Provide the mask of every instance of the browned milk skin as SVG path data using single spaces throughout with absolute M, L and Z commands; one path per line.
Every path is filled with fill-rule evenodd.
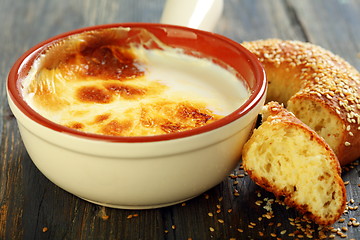
M 32 96 L 32 103 L 41 114 L 54 114 L 54 121 L 67 127 L 82 131 L 115 136 L 139 136 L 164 134 L 184 131 L 203 126 L 224 117 L 216 114 L 208 108 L 206 102 L 195 100 L 189 100 L 161 97 L 169 87 L 161 82 L 146 80 L 146 64 L 137 60 L 131 49 L 118 46 L 116 41 L 110 41 L 108 37 L 101 38 L 100 36 L 89 41 L 78 41 L 74 47 L 76 51 L 63 55 L 58 64 L 46 63 L 31 82 L 25 95 Z M 129 105 L 126 109 L 117 108 L 110 104 L 122 101 Z M 96 115 L 86 109 L 90 106 L 94 110 Z M 57 119 L 57 112 L 60 117 Z

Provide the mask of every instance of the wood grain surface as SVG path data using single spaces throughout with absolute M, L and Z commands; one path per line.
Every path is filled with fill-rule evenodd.
M 359 169 L 358 162 L 344 169 L 343 178 L 346 182 L 349 209 L 342 217 L 343 221 L 334 224 L 334 230 L 319 230 L 319 226 L 303 220 L 297 212 L 284 206 L 269 193 L 256 186 L 244 173 L 241 168 L 236 168 L 232 174 L 219 185 L 194 199 L 174 206 L 158 209 L 137 211 L 106 208 L 89 203 L 66 192 L 49 181 L 36 167 L 28 156 L 19 134 L 16 121 L 7 104 L 5 83 L 8 72 L 15 60 L 24 52 L 37 43 L 57 34 L 77 28 L 93 25 L 117 22 L 159 22 L 164 0 L 0 0 L 0 89 L 1 105 L 0 129 L 1 133 L 0 144 L 0 240 L 25 239 L 173 239 L 181 240 L 196 239 L 320 239 L 324 234 L 327 238 L 344 239 L 360 239 L 360 227 L 347 225 L 352 218 L 360 221 L 360 210 L 356 210 L 360 204 Z M 341 56 L 360 70 L 360 0 L 225 0 L 223 15 L 214 31 L 238 42 L 268 38 L 294 39 L 313 42 Z M 204 178 L 210 177 L 204 172 Z

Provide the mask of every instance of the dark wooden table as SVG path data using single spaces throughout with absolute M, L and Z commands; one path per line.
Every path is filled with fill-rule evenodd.
M 304 220 L 292 209 L 287 209 L 269 193 L 259 188 L 246 176 L 241 168 L 236 168 L 232 174 L 219 185 L 200 196 L 185 203 L 160 209 L 136 211 L 114 209 L 101 207 L 84 201 L 60 189 L 44 177 L 33 164 L 26 151 L 19 134 L 16 121 L 10 111 L 6 101 L 5 81 L 8 72 L 14 61 L 25 51 L 37 43 L 62 32 L 85 26 L 116 22 L 158 22 L 162 11 L 164 0 L 0 0 L 0 80 L 1 108 L 0 129 L 1 133 L 0 186 L 0 239 L 170 239 L 311 239 L 318 239 L 325 235 L 329 238 L 342 239 L 360 239 L 360 227 L 356 224 L 348 225 L 353 220 L 360 221 L 360 210 L 357 210 L 360 199 L 359 175 L 360 167 L 357 162 L 344 169 L 343 176 L 347 188 L 348 208 L 341 221 L 333 225 L 334 230 L 320 229 L 312 223 Z M 253 40 L 267 38 L 295 39 L 312 42 L 330 50 L 346 59 L 360 70 L 360 0 L 225 0 L 224 11 L 215 31 L 236 41 Z

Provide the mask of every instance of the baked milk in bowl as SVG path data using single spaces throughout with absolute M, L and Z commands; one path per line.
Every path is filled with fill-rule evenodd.
M 172 48 L 163 44 L 150 33 L 140 28 L 123 28 L 119 27 L 86 32 L 70 36 L 61 40 L 45 49 L 35 61 L 29 73 L 21 82 L 22 96 L 29 106 L 44 117 L 63 126 L 90 133 L 120 136 L 146 136 L 180 132 L 203 126 L 213 122 L 233 112 L 247 100 L 250 94 L 244 81 L 240 81 L 234 69 L 226 64 L 222 67 L 212 62 L 211 58 L 196 56 L 186 55 L 182 48 Z M 143 40 L 136 42 L 129 42 L 128 36 L 135 34 L 141 36 Z M 149 45 L 157 45 L 156 49 L 148 49 Z
M 89 27 L 62 34 L 37 45 L 24 54 L 14 65 L 9 74 L 7 85 L 9 104 L 17 120 L 25 146 L 33 162 L 46 177 L 65 190 L 89 201 L 106 206 L 135 209 L 150 208 L 170 205 L 192 198 L 220 183 L 235 167 L 239 159 L 242 147 L 252 130 L 258 113 L 263 104 L 266 88 L 266 81 L 263 69 L 257 59 L 239 44 L 219 35 L 184 27 L 161 24 L 135 23 L 126 23 Z

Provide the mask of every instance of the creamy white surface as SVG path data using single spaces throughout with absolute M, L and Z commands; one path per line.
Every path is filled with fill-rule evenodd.
M 89 79 L 79 82 L 68 82 L 62 75 L 56 71 L 51 75 L 53 79 L 46 79 L 47 85 L 51 87 L 54 95 L 57 94 L 56 86 L 62 86 L 65 91 L 59 98 L 66 103 L 66 107 L 54 111 L 42 106 L 33 101 L 34 94 L 27 91 L 26 87 L 34 80 L 35 73 L 31 73 L 23 83 L 24 89 L 23 94 L 26 101 L 31 107 L 45 117 L 61 125 L 66 125 L 71 121 L 83 123 L 87 126 L 82 131 L 97 133 L 99 126 L 91 126 L 95 116 L 102 114 L 111 114 L 111 119 L 118 119 L 131 118 L 135 125 L 139 124 L 143 106 L 161 100 L 168 100 L 174 102 L 185 102 L 204 103 L 209 110 L 216 114 L 224 116 L 229 114 L 242 105 L 249 98 L 249 92 L 242 81 L 237 78 L 233 73 L 217 65 L 206 59 L 198 58 L 183 54 L 176 50 L 146 50 L 142 48 L 136 48 L 133 52 L 140 63 L 144 64 L 145 72 L 145 76 L 129 81 L 129 85 L 142 86 L 150 86 L 154 83 L 160 83 L 167 86 L 160 94 L 145 96 L 136 100 L 130 100 L 124 99 L 120 96 L 116 96 L 116 100 L 105 104 L 79 102 L 75 97 L 77 89 L 82 86 L 93 85 L 109 80 L 95 79 Z M 38 70 L 33 68 L 32 72 L 36 72 Z M 145 134 L 159 134 L 150 132 Z M 52 81 L 56 81 L 55 85 Z
M 176 51 L 146 50 L 142 50 L 137 53 L 140 59 L 146 62 L 148 79 L 158 81 L 170 87 L 166 93 L 169 98 L 173 97 L 186 100 L 197 100 L 206 102 L 208 107 L 216 113 L 222 115 L 227 115 L 234 111 L 246 101 L 249 96 L 249 92 L 242 81 L 237 78 L 232 72 L 221 67 L 204 58 L 198 58 L 180 53 Z

